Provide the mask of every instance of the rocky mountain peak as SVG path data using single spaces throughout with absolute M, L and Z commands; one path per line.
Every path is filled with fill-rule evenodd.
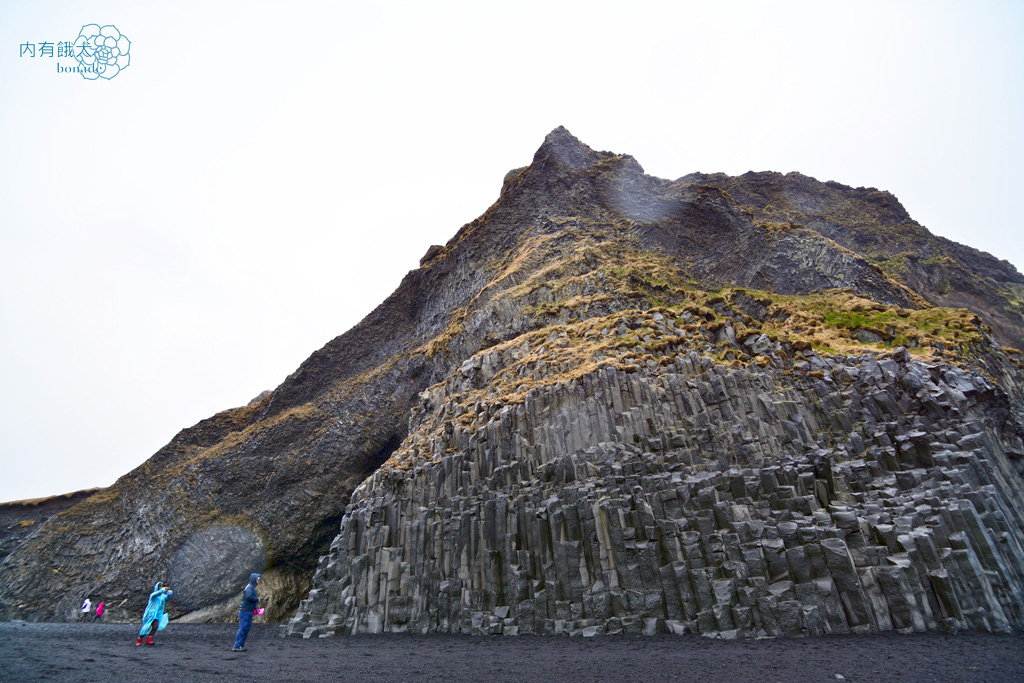
M 567 170 L 576 170 L 589 168 L 600 160 L 601 155 L 593 150 L 574 136 L 564 126 L 558 126 L 547 135 L 535 154 L 533 160 L 533 167 L 541 168 L 548 164 Z

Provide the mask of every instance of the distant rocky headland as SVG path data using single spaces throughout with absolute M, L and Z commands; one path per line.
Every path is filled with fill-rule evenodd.
M 496 203 L 444 245 L 432 246 L 395 292 L 360 323 L 316 352 L 276 389 L 192 426 L 116 484 L 27 518 L 30 507 L 3 507 L 0 619 L 72 619 L 83 595 L 103 595 L 112 619 L 136 620 L 154 579 L 174 585 L 171 616 L 188 621 L 230 620 L 247 573 L 261 570 L 269 617 L 294 636 L 382 632 L 504 634 L 697 633 L 727 637 L 968 630 L 999 632 L 1024 629 L 1024 278 L 1008 262 L 928 233 L 888 192 L 816 180 L 796 173 L 692 174 L 673 181 L 648 176 L 631 156 L 595 151 L 560 127 L 548 135 L 529 166 L 508 172 Z

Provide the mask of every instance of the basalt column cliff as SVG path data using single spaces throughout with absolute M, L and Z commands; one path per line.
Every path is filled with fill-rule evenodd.
M 464 360 L 421 394 L 409 418 L 408 435 L 385 464 L 357 488 L 309 593 L 285 631 L 304 636 L 366 632 L 553 633 L 677 633 L 779 635 L 974 629 L 999 632 L 1024 627 L 1024 488 L 1021 481 L 1022 393 L 1020 275 L 1005 262 L 930 235 L 887 193 L 775 174 L 687 177 L 673 183 L 646 177 L 632 158 L 595 153 L 560 129 L 550 135 L 530 167 L 509 173 L 499 202 L 437 257 L 450 258 L 479 231 L 514 223 L 518 232 L 492 267 L 488 283 L 435 345 L 461 350 Z M 933 304 L 962 301 L 970 289 L 974 310 L 939 308 Z M 926 283 L 971 280 L 959 290 Z
M 154 579 L 173 584 L 172 617 L 199 620 L 231 618 L 244 576 L 264 569 L 266 605 L 292 636 L 389 631 L 485 633 L 692 632 L 778 635 L 896 630 L 1017 629 L 1024 626 L 1024 441 L 1024 376 L 1018 355 L 1024 338 L 1024 279 L 1008 262 L 928 234 L 887 192 L 820 182 L 797 174 L 691 175 L 672 182 L 647 176 L 632 157 L 593 151 L 560 127 L 548 135 L 529 166 L 508 173 L 495 203 L 447 244 L 432 248 L 390 297 L 354 328 L 316 352 L 276 390 L 183 431 L 151 459 L 107 489 L 51 507 L 56 512 L 5 540 L 0 575 L 0 618 L 71 619 L 84 594 L 103 595 L 114 618 L 136 619 Z

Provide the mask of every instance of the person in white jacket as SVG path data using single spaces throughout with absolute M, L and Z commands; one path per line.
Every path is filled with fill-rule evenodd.
M 81 614 L 81 620 L 85 620 L 89 617 L 91 610 L 91 600 L 87 597 L 83 602 L 80 612 Z

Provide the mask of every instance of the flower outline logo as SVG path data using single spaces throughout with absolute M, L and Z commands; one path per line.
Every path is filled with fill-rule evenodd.
M 98 78 L 111 79 L 130 64 L 130 51 L 131 43 L 128 38 L 122 35 L 114 25 L 100 26 L 96 23 L 83 26 L 74 44 L 75 59 L 82 65 L 80 72 L 85 79 L 94 80 Z

